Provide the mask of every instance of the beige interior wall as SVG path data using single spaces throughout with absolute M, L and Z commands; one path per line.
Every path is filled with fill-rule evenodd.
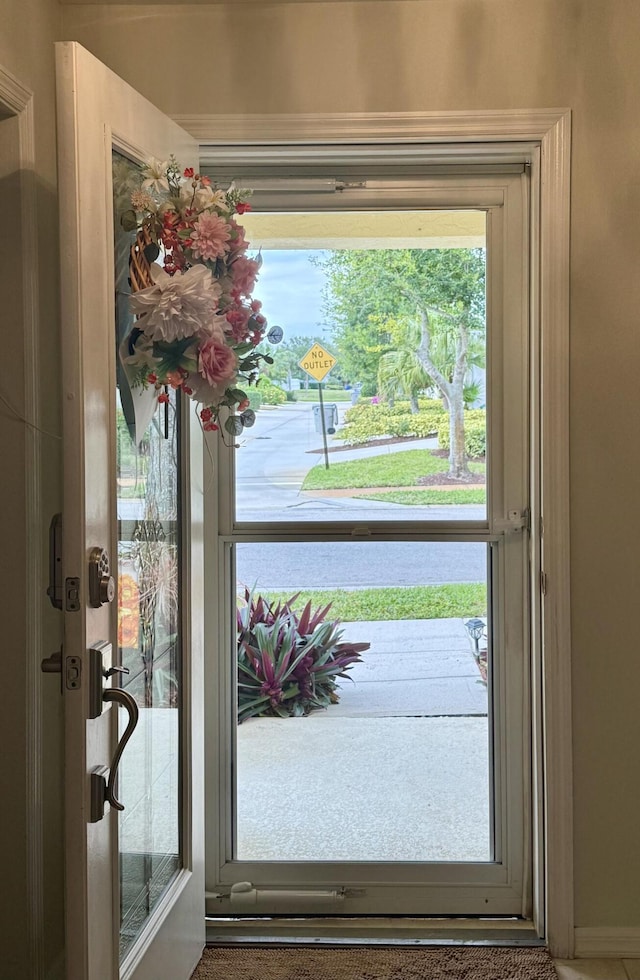
M 10 980 L 39 976 L 53 977 L 61 965 L 63 953 L 61 701 L 56 678 L 44 678 L 37 707 L 43 735 L 37 754 L 43 777 L 41 796 L 46 907 L 39 944 L 33 940 L 39 924 L 32 914 L 33 891 L 28 872 L 30 852 L 38 854 L 39 823 L 30 820 L 27 790 L 27 745 L 34 732 L 27 730 L 27 661 L 39 668 L 40 659 L 60 645 L 60 615 L 50 607 L 45 595 L 47 566 L 37 588 L 39 598 L 36 609 L 28 607 L 25 591 L 26 549 L 38 549 L 45 558 L 49 517 L 59 508 L 60 444 L 57 439 L 39 435 L 42 467 L 42 525 L 38 534 L 26 537 L 25 426 L 0 405 L 2 537 L 3 551 L 0 574 L 2 605 L 2 709 L 0 713 L 0 785 L 2 789 L 1 817 L 3 852 L 0 897 L 0 974 Z M 39 394 L 42 405 L 41 426 L 54 434 L 59 433 L 59 350 L 57 230 L 53 40 L 59 36 L 60 16 L 58 5 L 48 0 L 0 0 L 0 66 L 34 93 L 36 153 L 37 239 L 40 330 L 36 341 L 42 368 Z M 23 379 L 28 368 L 23 330 L 23 281 L 34 269 L 21 267 L 19 179 L 17 172 L 18 126 L 15 117 L 0 121 L 0 210 L 3 224 L 0 251 L 0 286 L 2 290 L 0 392 L 20 414 L 32 416 L 32 407 L 26 403 Z M 34 650 L 28 644 L 27 621 L 39 616 L 43 634 L 43 650 Z
M 571 360 L 572 588 L 574 707 L 576 925 L 640 927 L 640 773 L 638 757 L 640 743 L 638 615 L 640 532 L 637 503 L 639 484 L 640 364 L 638 216 L 640 212 L 640 4 L 635 0 L 367 0 L 363 2 L 198 6 L 65 6 L 64 36 L 79 41 L 169 113 L 237 113 L 437 110 L 566 107 L 573 111 L 571 316 Z

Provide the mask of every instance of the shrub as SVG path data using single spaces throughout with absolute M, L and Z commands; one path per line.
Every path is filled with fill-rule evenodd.
M 442 420 L 448 417 L 439 400 L 421 399 L 419 403 L 420 412 L 412 415 L 409 402 L 396 402 L 392 409 L 388 404 L 361 403 L 348 409 L 345 415 L 346 426 L 340 433 L 340 437 L 350 444 L 365 442 L 373 438 L 386 436 L 392 438 L 409 436 L 424 437 L 435 435 Z
M 338 621 L 324 621 L 332 604 L 312 611 L 310 600 L 299 615 L 292 607 L 298 595 L 273 605 L 245 589 L 244 599 L 239 601 L 237 615 L 238 722 L 257 716 L 302 716 L 338 701 L 337 678 L 349 676 L 346 672 L 355 663 L 361 660 L 361 655 L 371 644 L 342 642 Z
M 465 440 L 465 452 L 468 457 L 473 458 L 484 456 L 486 452 L 486 414 L 484 409 L 472 409 L 464 412 Z M 438 440 L 440 449 L 448 450 L 450 446 L 448 415 L 438 428 Z
M 263 402 L 262 396 L 260 390 L 252 386 L 248 389 L 247 394 L 249 401 L 249 407 L 255 412 L 259 410 Z
M 271 406 L 283 404 L 286 400 L 286 394 L 284 390 L 278 386 L 273 384 L 269 379 L 263 378 L 260 383 L 259 391 L 262 398 L 262 404 Z
M 297 401 L 296 392 L 293 390 L 287 390 L 285 391 L 286 401 L 289 402 L 293 402 Z

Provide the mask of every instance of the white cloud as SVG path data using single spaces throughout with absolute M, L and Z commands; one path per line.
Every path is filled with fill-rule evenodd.
M 323 272 L 310 262 L 311 255 L 323 255 L 321 251 L 295 250 L 262 250 L 263 263 L 253 295 L 263 303 L 263 312 L 270 325 L 280 324 L 285 333 L 285 338 L 302 335 L 322 335 L 323 317 L 321 309 L 324 278 Z

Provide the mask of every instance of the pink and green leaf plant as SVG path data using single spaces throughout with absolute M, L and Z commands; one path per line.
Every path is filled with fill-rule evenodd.
M 238 600 L 237 617 L 238 717 L 239 723 L 256 716 L 299 717 L 338 702 L 339 679 L 349 677 L 347 672 L 370 646 L 368 642 L 355 643 L 343 641 L 339 621 L 327 619 L 332 604 L 313 610 L 309 601 L 299 614 L 294 607 L 299 593 L 285 601 L 271 604 L 262 596 L 245 589 L 243 597 Z

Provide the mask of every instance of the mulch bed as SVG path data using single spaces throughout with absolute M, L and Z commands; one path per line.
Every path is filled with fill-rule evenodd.
M 466 476 L 458 479 L 451 477 L 446 473 L 441 472 L 439 473 L 426 475 L 417 479 L 416 484 L 420 486 L 446 485 L 459 486 L 466 484 L 485 484 L 485 473 L 470 473 Z M 448 458 L 449 454 L 448 450 L 442 449 L 430 450 L 432 456 L 442 458 Z M 484 456 L 469 460 L 472 462 L 485 462 Z
M 467 474 L 464 478 L 454 478 L 444 472 L 440 472 L 419 477 L 416 481 L 416 486 L 431 486 L 435 485 L 440 486 L 449 485 L 455 487 L 463 486 L 466 484 L 472 484 L 476 485 L 485 483 L 485 474 L 475 472 Z

